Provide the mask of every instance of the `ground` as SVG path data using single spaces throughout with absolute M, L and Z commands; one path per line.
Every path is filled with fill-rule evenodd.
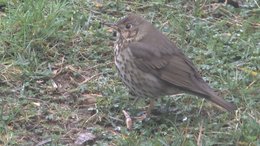
M 0 0 L 0 126 L 0 145 L 146 145 L 154 146 L 165 145 L 178 145 L 187 146 L 198 145 L 209 146 L 226 145 L 253 146 L 260 145 L 260 69 L 260 2 L 253 0 L 218 3 L 221 1 L 193 0 L 184 1 L 178 0 L 173 1 L 161 0 L 149 2 L 142 0 L 131 1 L 73 0 L 36 0 L 28 0 L 24 1 L 14 0 Z M 133 105 L 134 100 L 119 78 L 113 63 L 113 37 L 111 29 L 104 26 L 102 22 L 114 22 L 131 12 L 138 14 L 151 22 L 189 56 L 199 69 L 205 80 L 225 99 L 236 104 L 239 109 L 233 113 L 228 113 L 218 108 L 210 103 L 195 96 L 184 94 L 162 97 L 157 101 L 151 117 L 143 121 L 135 121 L 133 117 L 138 116 L 149 99 L 142 99 Z M 127 111 L 133 119 L 133 125 L 132 131 L 127 129 L 123 110 Z

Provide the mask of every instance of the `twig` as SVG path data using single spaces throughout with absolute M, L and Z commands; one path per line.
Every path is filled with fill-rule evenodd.
M 199 133 L 197 140 L 197 146 L 202 146 L 202 140 L 203 126 L 203 120 L 200 124 Z
M 35 145 L 37 146 L 41 146 L 46 144 L 52 141 L 51 138 L 49 138 L 45 140 L 40 142 L 37 144 Z
M 108 62 L 107 62 L 104 64 L 98 64 L 86 69 L 87 70 L 81 71 L 84 72 L 94 69 L 98 67 L 100 67 L 112 64 L 115 62 L 110 61 Z
M 86 79 L 82 82 L 78 84 L 81 85 L 89 81 L 98 76 L 102 74 L 103 73 L 99 73 L 97 74 L 96 74 L 87 79 L 83 76 L 83 77 Z
M 258 8 L 260 8 L 260 7 L 256 0 L 254 0 L 254 1 Z

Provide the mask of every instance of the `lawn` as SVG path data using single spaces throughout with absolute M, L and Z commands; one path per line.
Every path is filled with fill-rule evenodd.
M 166 0 L 155 0 L 151 2 L 140 0 L 133 1 L 72 0 L 0 0 L 0 145 L 94 145 L 130 145 L 157 146 L 163 145 L 184 146 L 202 145 L 207 146 L 233 145 L 244 146 L 255 146 L 260 145 L 260 3 L 256 0 L 237 0 L 239 7 L 231 3 L 218 3 L 218 0 L 189 0 L 185 1 L 179 0 L 170 1 Z M 133 117 L 140 115 L 149 100 L 144 98 L 133 105 L 134 99 L 130 94 L 119 78 L 113 63 L 113 37 L 111 29 L 103 25 L 103 22 L 115 22 L 130 12 L 139 14 L 153 24 L 177 45 L 196 64 L 205 80 L 226 100 L 235 103 L 239 109 L 233 113 L 228 113 L 208 102 L 195 96 L 187 94 L 174 95 L 159 98 L 156 104 L 151 117 L 143 121 L 137 121 Z M 133 119 L 133 128 L 128 131 L 123 110 L 127 111 Z

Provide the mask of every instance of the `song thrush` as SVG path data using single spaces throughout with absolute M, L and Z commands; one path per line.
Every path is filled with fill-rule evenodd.
M 236 109 L 236 106 L 226 101 L 217 95 L 214 91 L 203 79 L 194 65 L 183 53 L 180 49 L 150 23 L 139 16 L 134 14 L 130 14 L 116 23 L 109 26 L 116 30 L 117 39 L 114 44 L 114 58 L 115 64 L 120 76 L 124 83 L 130 90 L 130 92 L 139 97 L 148 97 L 151 99 L 151 103 L 155 99 L 165 95 L 169 95 L 181 93 L 190 93 L 206 99 L 224 108 L 228 111 L 232 111 Z

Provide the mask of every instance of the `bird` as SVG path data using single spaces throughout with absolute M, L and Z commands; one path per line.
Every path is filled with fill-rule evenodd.
M 230 112 L 232 112 L 238 108 L 235 105 L 226 101 L 215 93 L 214 89 L 210 87 L 208 83 L 204 81 L 198 70 L 189 58 L 185 56 L 182 50 L 178 48 L 175 44 L 149 22 L 137 14 L 130 13 L 115 23 L 106 23 L 107 26 L 115 30 L 116 39 L 114 42 L 114 60 L 116 68 L 120 77 L 129 90 L 131 94 L 140 98 L 150 98 L 150 105 L 147 111 L 147 115 L 149 116 L 154 105 L 155 100 L 163 96 L 184 93 L 195 95 L 204 98 L 225 109 Z

